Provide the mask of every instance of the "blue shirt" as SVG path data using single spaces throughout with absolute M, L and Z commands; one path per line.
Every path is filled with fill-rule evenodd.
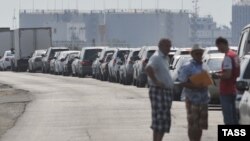
M 186 82 L 190 82 L 189 77 L 195 74 L 202 72 L 204 70 L 201 63 L 199 63 L 192 59 L 181 67 L 178 74 L 178 79 L 181 83 Z M 201 89 L 191 89 L 184 87 L 182 93 L 185 97 L 188 100 L 195 104 L 207 104 L 209 101 L 209 93 L 207 88 Z

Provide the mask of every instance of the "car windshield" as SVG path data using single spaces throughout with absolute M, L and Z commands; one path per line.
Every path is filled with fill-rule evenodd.
M 55 54 L 55 52 L 64 51 L 70 50 L 68 49 L 52 49 L 51 52 L 50 57 L 53 57 Z
M 109 50 L 111 51 L 106 51 L 103 57 L 106 57 L 108 55 L 106 54 L 112 53 L 113 55 L 114 51 L 115 50 Z
M 190 51 L 181 51 L 181 55 L 186 55 L 190 54 Z
M 15 55 L 10 52 L 7 52 L 7 56 L 13 56 Z
M 98 53 L 102 51 L 102 49 L 90 49 L 85 51 L 84 60 L 88 60 L 93 61 L 98 57 Z
M 184 64 L 193 58 L 190 57 L 192 56 L 188 57 L 183 57 L 178 59 L 176 63 L 175 68 L 177 68 L 177 70 Z
M 46 52 L 42 51 L 37 51 L 36 54 L 36 56 L 40 56 Z
M 209 49 L 208 54 L 219 53 L 221 53 L 217 50 L 210 50 Z
M 207 64 L 210 71 L 217 71 L 221 70 L 221 67 L 223 58 L 211 58 L 213 59 L 209 59 Z
M 147 54 L 147 58 L 149 58 L 154 54 L 155 50 L 149 50 Z
M 250 79 L 250 72 L 249 74 L 250 68 L 250 63 L 248 63 L 248 64 L 245 71 L 244 72 L 243 78 L 246 79 Z

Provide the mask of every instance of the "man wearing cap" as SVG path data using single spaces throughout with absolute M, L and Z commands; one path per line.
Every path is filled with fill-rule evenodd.
M 196 44 L 191 48 L 191 53 L 192 59 L 181 67 L 179 71 L 178 80 L 180 81 L 180 85 L 184 87 L 182 93 L 185 97 L 186 106 L 187 114 L 188 128 L 188 132 L 189 140 L 192 141 L 200 141 L 201 139 L 202 134 L 202 130 L 208 128 L 208 110 L 209 94 L 207 86 L 203 86 L 202 84 L 196 85 L 191 82 L 189 78 L 193 75 L 195 75 L 205 71 L 202 66 L 202 58 L 204 50 L 197 44 Z
M 152 123 L 151 127 L 153 131 L 153 141 L 162 141 L 164 134 L 165 133 L 169 133 L 171 125 L 171 113 L 170 111 L 172 103 L 172 96 L 173 82 L 170 73 L 169 74 L 168 54 L 170 51 L 171 45 L 171 41 L 168 39 L 164 38 L 160 40 L 158 45 L 159 49 L 151 56 L 145 70 L 148 76 L 149 90 L 149 96 L 151 104 L 152 112 Z

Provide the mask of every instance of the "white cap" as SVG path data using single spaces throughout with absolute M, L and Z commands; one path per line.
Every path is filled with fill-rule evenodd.
M 199 44 L 194 44 L 191 50 L 191 52 L 196 51 L 204 51 L 204 49 L 202 47 L 201 48 Z

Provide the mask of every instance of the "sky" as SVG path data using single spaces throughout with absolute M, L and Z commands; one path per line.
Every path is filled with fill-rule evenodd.
M 167 9 L 171 10 L 176 11 L 181 9 L 190 11 L 194 11 L 194 5 L 193 0 L 0 0 L 0 27 L 8 27 L 12 28 L 14 24 L 13 20 L 14 14 L 16 19 L 15 22 L 17 26 L 18 20 L 18 15 L 19 9 L 28 9 L 33 10 L 31 9 L 57 10 L 67 9 L 90 10 L 116 9 L 157 9 L 155 8 L 163 9 Z M 232 0 L 199 0 L 198 5 L 199 9 L 198 10 L 200 16 L 211 15 L 216 23 L 220 26 L 224 25 L 229 26 L 232 18 Z

